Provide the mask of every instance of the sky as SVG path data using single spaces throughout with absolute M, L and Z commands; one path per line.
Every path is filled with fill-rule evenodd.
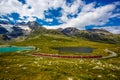
M 47 28 L 51 29 L 62 28 L 71 27 L 75 27 L 81 30 L 92 29 L 98 28 L 99 29 L 103 28 L 115 34 L 120 33 L 120 0 L 0 0 L 0 20 L 4 20 L 13 23 L 23 22 L 34 21 L 38 22 L 39 24 Z

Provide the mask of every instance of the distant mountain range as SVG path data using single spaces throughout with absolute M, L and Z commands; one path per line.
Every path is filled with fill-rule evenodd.
M 36 36 L 42 34 L 46 34 L 61 35 L 65 35 L 70 37 L 83 38 L 94 41 L 104 42 L 111 43 L 116 43 L 120 42 L 120 35 L 118 34 L 113 34 L 103 29 L 94 29 L 84 30 L 80 30 L 76 28 L 72 27 L 70 27 L 63 29 L 62 28 L 56 29 L 47 29 L 36 22 L 35 21 L 26 23 L 24 22 L 19 23 L 15 24 L 10 24 L 9 22 L 5 21 L 0 21 L 0 35 L 2 39 L 2 40 L 7 41 L 5 40 L 10 40 L 20 37 L 20 36 L 25 37 L 27 38 Z

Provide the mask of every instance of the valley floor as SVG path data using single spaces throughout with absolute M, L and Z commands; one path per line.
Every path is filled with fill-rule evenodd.
M 119 80 L 120 78 L 120 45 L 118 44 L 109 44 L 103 43 L 93 42 L 83 39 L 72 38 L 63 36 L 41 35 L 39 36 L 34 38 L 34 37 L 30 39 L 26 39 L 25 41 L 19 42 L 12 42 L 6 43 L 10 45 L 23 46 L 34 46 L 40 49 L 37 50 L 31 51 L 26 51 L 10 53 L 0 53 L 0 80 Z M 70 55 L 79 56 L 86 56 L 99 55 L 106 56 L 110 55 L 110 51 L 117 53 L 117 57 L 114 57 L 106 59 L 74 59 L 60 58 L 40 57 L 34 56 L 30 56 L 34 53 L 49 53 L 54 55 L 59 53 L 57 52 L 59 51 L 51 49 L 51 47 L 60 47 L 63 46 L 86 46 L 91 47 L 96 49 L 90 54 L 85 54 L 79 53 L 81 54 L 75 53 L 77 54 L 69 53 L 65 53 L 63 52 L 58 54 L 61 55 L 65 55 L 72 56 Z M 111 50 L 107 52 L 105 51 L 103 51 L 107 48 L 109 50 Z

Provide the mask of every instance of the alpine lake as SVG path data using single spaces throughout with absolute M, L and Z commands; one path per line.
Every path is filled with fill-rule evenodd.
M 20 51 L 32 50 L 35 50 L 35 47 L 29 46 L 0 46 L 0 53 L 15 52 Z

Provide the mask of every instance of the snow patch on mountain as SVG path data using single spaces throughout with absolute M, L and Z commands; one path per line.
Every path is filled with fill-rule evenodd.
M 31 32 L 32 28 L 31 30 L 29 26 L 16 26 L 19 27 L 24 30 L 30 32 Z
M 1 27 L 5 28 L 8 32 L 12 32 L 13 30 L 12 29 L 13 25 L 9 24 L 1 24 L 0 23 Z

